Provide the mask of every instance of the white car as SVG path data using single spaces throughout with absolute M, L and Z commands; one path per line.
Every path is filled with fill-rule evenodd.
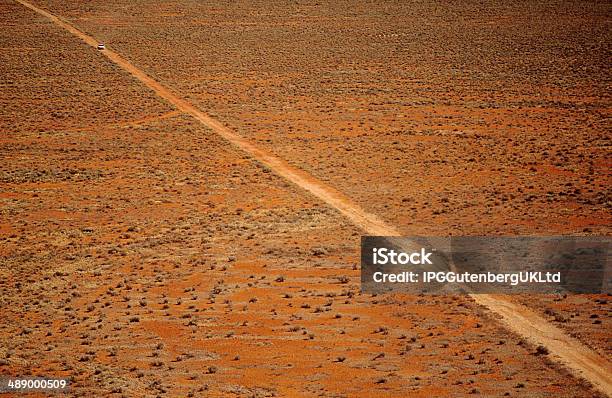
M 103 50 L 105 49 L 105 45 L 104 43 L 100 43 L 97 45 L 97 49 L 99 50 Z

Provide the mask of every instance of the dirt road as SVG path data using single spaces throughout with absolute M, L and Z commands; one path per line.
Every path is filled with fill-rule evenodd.
M 286 161 L 260 148 L 196 108 L 177 94 L 172 92 L 110 48 L 100 52 L 106 57 L 132 75 L 182 112 L 190 115 L 270 169 L 275 173 L 314 195 L 330 206 L 336 209 L 367 234 L 393 236 L 402 235 L 399 231 L 376 216 L 367 212 L 342 193 L 300 169 L 291 165 Z M 612 368 L 608 360 L 597 354 L 546 321 L 524 306 L 510 302 L 502 297 L 487 295 L 473 295 L 474 300 L 500 316 L 503 323 L 512 331 L 526 338 L 535 344 L 545 346 L 556 359 L 572 370 L 575 374 L 584 378 L 606 394 L 612 395 L 612 383 L 609 376 L 612 372 Z M 79 38 L 92 47 L 97 47 L 98 41 L 60 18 L 23 0 L 16 0 L 21 4 L 42 15 Z

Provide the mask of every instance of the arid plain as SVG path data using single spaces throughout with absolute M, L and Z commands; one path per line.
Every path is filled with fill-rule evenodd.
M 0 0 L 0 343 L 1 375 L 64 375 L 73 379 L 70 396 L 325 396 L 329 397 L 416 396 L 597 396 L 601 392 L 523 337 L 513 333 L 492 313 L 468 296 L 370 296 L 359 292 L 359 238 L 365 232 L 331 206 L 281 176 L 157 94 L 107 57 L 52 21 L 15 1 Z M 605 2 L 455 2 L 443 5 L 430 2 L 220 2 L 32 1 L 34 5 L 48 11 L 105 45 L 182 99 L 257 146 L 324 182 L 406 235 L 610 235 L 610 5 Z M 539 296 L 512 297 L 604 358 L 610 357 L 610 302 L 608 296 Z

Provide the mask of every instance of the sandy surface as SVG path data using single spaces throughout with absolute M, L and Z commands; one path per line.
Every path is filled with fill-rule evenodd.
M 431 395 L 592 396 L 595 392 L 499 324 L 467 297 L 374 297 L 359 295 L 357 253 L 360 231 L 341 214 L 277 176 L 169 104 L 76 38 L 14 2 L 2 1 L 1 65 L 3 99 L 0 109 L 1 192 L 0 244 L 3 312 L 0 370 L 5 374 L 66 374 L 75 378 L 74 394 L 250 396 L 366 396 Z M 487 14 L 468 8 L 461 25 L 448 18 L 459 10 L 392 6 L 384 8 L 296 5 L 279 9 L 185 3 L 136 8 L 98 1 L 76 9 L 57 2 L 36 2 L 60 14 L 235 131 L 332 186 L 408 235 L 609 233 L 608 83 L 604 60 L 606 44 L 588 39 L 604 37 L 602 11 L 596 7 L 553 20 L 531 18 L 543 10 L 522 11 L 499 6 Z M 517 297 L 603 355 L 609 355 L 609 304 L 605 297 Z M 527 51 L 516 45 L 517 19 L 531 21 Z

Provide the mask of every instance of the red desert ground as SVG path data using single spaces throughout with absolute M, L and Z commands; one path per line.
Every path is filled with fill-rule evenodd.
M 31 377 L 68 378 L 70 388 L 64 392 L 32 391 L 30 396 L 317 397 L 429 397 L 436 396 L 587 397 L 612 395 L 611 298 L 604 294 L 456 295 L 362 294 L 360 286 L 360 238 L 365 235 L 447 236 L 611 235 L 610 160 L 611 130 L 610 67 L 612 5 L 605 1 L 305 1 L 114 1 L 0 0 L 0 376 L 15 379 Z M 14 390 L 6 396 L 28 396 Z

